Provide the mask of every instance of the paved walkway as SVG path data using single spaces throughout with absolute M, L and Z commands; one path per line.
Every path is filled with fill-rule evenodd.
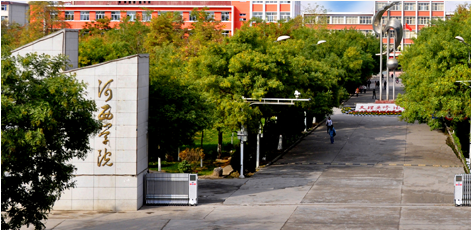
M 176 207 L 144 206 L 140 211 L 130 212 L 108 213 L 89 211 L 53 211 L 46 225 L 48 229 L 178 229 L 182 230 L 197 229 L 455 229 L 471 230 L 471 207 L 453 207 L 453 180 L 454 174 L 463 172 L 461 165 L 459 160 L 445 143 L 446 136 L 439 131 L 431 131 L 426 124 L 409 124 L 400 121 L 395 117 L 355 117 L 342 114 L 337 109 L 332 117 L 337 133 L 334 144 L 330 143 L 326 130 L 322 127 L 312 133 L 273 165 L 262 169 L 253 176 L 245 179 L 233 179 L 199 180 L 199 205 L 195 207 Z M 367 100 L 367 95 L 351 98 L 346 104 L 353 104 Z

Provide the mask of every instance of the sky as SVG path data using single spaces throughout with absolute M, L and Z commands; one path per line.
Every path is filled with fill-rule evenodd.
M 322 6 L 330 12 L 374 12 L 374 1 L 302 1 L 302 7 L 301 11 L 304 12 L 304 7 L 309 4 L 313 7 L 316 4 Z M 462 4 L 467 2 L 470 3 L 470 1 L 445 1 L 445 7 L 446 12 L 452 11 L 453 12 L 458 4 Z

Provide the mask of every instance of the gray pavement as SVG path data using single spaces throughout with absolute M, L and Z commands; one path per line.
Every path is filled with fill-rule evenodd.
M 459 173 L 463 173 L 462 163 L 445 143 L 446 136 L 439 131 L 431 131 L 426 124 L 409 124 L 399 121 L 397 117 L 358 117 L 341 114 L 337 108 L 332 116 L 337 133 L 334 144 L 330 143 L 329 138 L 324 127 L 315 130 L 290 151 L 272 165 L 261 169 L 254 176 L 244 179 L 207 179 L 199 181 L 199 205 L 195 207 L 144 206 L 140 211 L 111 213 L 88 211 L 52 211 L 46 224 L 47 229 L 173 229 L 182 230 L 205 229 L 271 229 L 437 229 L 446 230 L 471 229 L 471 207 L 453 207 L 453 175 Z M 350 99 L 347 104 L 367 101 L 372 95 L 367 93 Z

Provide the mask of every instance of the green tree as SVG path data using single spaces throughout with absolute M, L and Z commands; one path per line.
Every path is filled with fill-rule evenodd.
M 399 62 L 402 66 L 404 73 L 401 77 L 402 81 L 405 86 L 405 94 L 400 94 L 397 99 L 397 104 L 406 109 L 402 114 L 401 119 L 411 123 L 417 121 L 421 123 L 427 123 L 432 129 L 437 128 L 442 126 L 442 121 L 432 117 L 453 117 L 452 124 L 459 123 L 470 117 L 471 110 L 470 87 L 465 86 L 455 81 L 471 80 L 471 72 L 469 60 L 470 46 L 467 46 L 454 39 L 455 36 L 462 36 L 470 45 L 471 37 L 471 24 L 470 5 L 466 5 L 458 8 L 453 16 L 446 21 L 438 20 L 433 21 L 431 26 L 423 28 L 411 47 L 402 52 L 402 56 L 399 57 Z
M 2 223 L 2 229 L 18 229 L 23 225 L 33 225 L 37 230 L 45 227 L 43 223 L 55 202 L 66 189 L 73 187 L 75 183 L 71 181 L 75 167 L 68 162 L 74 158 L 84 159 L 91 149 L 89 145 L 89 137 L 98 132 L 101 126 L 98 120 L 93 119 L 93 113 L 96 109 L 95 101 L 84 99 L 86 86 L 84 82 L 78 82 L 72 75 L 60 74 L 67 62 L 66 56 L 51 57 L 44 55 L 29 54 L 24 57 L 2 57 L 1 88 L 1 110 L 2 114 L 1 135 L 1 151 Z
M 107 18 L 85 25 L 79 40 L 79 66 L 81 67 L 95 64 L 135 54 L 146 53 L 147 52 L 144 46 L 145 40 L 150 30 L 140 19 L 138 15 L 136 21 L 130 21 L 129 17 L 124 18 L 116 27 L 111 30 L 109 29 L 109 19 Z
M 9 55 L 11 50 L 13 50 L 19 47 L 21 43 L 20 42 L 19 38 L 23 32 L 24 28 L 24 27 L 17 23 L 16 22 L 10 23 L 6 20 L 2 20 L 4 21 L 1 21 L 1 48 L 2 56 L 7 55 Z
M 193 137 L 196 132 L 208 127 L 210 122 L 208 114 L 210 105 L 200 92 L 191 87 L 192 83 L 183 78 L 186 76 L 185 70 L 186 62 L 182 57 L 180 49 L 171 44 L 167 44 L 155 48 L 150 58 L 150 96 L 149 127 L 150 139 L 155 141 L 155 145 L 150 147 L 150 153 L 157 153 L 161 158 L 166 154 L 174 155 L 180 146 L 193 144 Z
M 148 51 L 152 51 L 156 47 L 167 44 L 171 43 L 178 47 L 182 45 L 184 41 L 184 36 L 188 30 L 182 27 L 184 23 L 182 16 L 177 12 L 164 12 L 159 17 L 151 19 L 150 28 L 151 33 L 148 33 L 147 38 L 145 45 Z

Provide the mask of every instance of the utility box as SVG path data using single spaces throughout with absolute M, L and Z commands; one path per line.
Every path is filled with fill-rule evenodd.
M 146 175 L 145 188 L 145 203 L 149 205 L 190 205 L 194 206 L 198 204 L 198 174 L 180 173 L 149 173 Z
M 470 174 L 456 174 L 454 180 L 454 202 L 455 206 L 470 206 L 471 204 L 471 178 Z

